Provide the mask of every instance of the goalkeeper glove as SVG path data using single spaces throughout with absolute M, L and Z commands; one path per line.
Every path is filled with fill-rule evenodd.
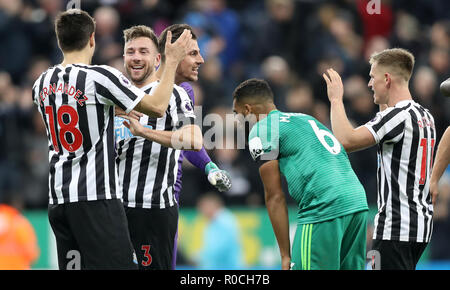
M 209 162 L 205 167 L 205 172 L 207 175 L 208 181 L 214 186 L 221 192 L 228 191 L 231 187 L 231 179 L 228 173 L 224 170 L 219 169 L 215 163 L 211 162 Z

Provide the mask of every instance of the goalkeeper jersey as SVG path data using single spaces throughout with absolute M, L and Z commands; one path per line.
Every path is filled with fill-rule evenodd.
M 267 117 L 256 123 L 249 135 L 249 149 L 254 161 L 278 160 L 280 172 L 286 178 L 289 192 L 298 205 L 298 224 L 305 224 L 321 222 L 363 210 L 368 210 L 366 197 L 364 189 L 353 170 L 344 148 L 325 126 L 311 116 L 299 113 L 286 113 L 275 110 L 269 113 Z

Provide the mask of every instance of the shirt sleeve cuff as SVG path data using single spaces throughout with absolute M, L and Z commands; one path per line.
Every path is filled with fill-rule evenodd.
M 125 111 L 126 113 L 127 114 L 132 111 L 135 107 L 143 98 L 146 94 L 146 93 L 140 90 L 136 90 L 138 91 L 132 91 L 136 93 L 137 97 Z
M 370 125 L 366 124 L 362 126 L 366 127 L 373 136 L 377 144 L 380 142 L 379 136 L 376 133 Z

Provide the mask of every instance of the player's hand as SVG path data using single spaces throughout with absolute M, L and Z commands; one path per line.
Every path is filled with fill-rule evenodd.
M 185 58 L 189 51 L 190 47 L 190 41 L 192 37 L 190 30 L 185 29 L 178 39 L 172 44 L 172 35 L 171 31 L 167 31 L 167 36 L 165 46 L 166 61 L 172 61 L 177 64 Z
M 231 179 L 228 173 L 224 170 L 219 169 L 216 164 L 212 163 L 214 162 L 210 162 L 205 166 L 205 171 L 207 175 L 208 181 L 209 181 L 211 185 L 215 186 L 220 192 L 224 192 L 229 190 L 232 186 Z
M 143 116 L 143 114 L 137 111 L 133 110 L 128 114 L 126 114 L 126 112 L 119 107 L 116 106 L 115 109 L 115 115 L 117 116 L 122 115 L 126 115 L 130 117 L 131 118 L 138 120 Z
M 281 262 L 282 271 L 283 270 L 290 270 L 291 264 L 291 257 L 282 257 Z
M 328 77 L 326 73 L 323 74 L 323 78 L 325 79 L 327 86 L 327 92 L 330 102 L 337 101 L 341 101 L 343 100 L 343 96 L 344 88 L 340 75 L 334 70 L 330 68 L 331 69 L 327 69 Z
M 134 136 L 143 136 L 145 128 L 138 120 L 139 119 L 136 119 L 127 115 L 119 115 L 117 116 L 125 119 L 129 121 L 128 122 L 126 121 L 123 122 L 124 126 L 127 127 Z
M 438 182 L 431 182 L 430 185 L 430 192 L 432 199 L 432 203 L 434 207 L 437 200 L 439 193 L 439 187 Z

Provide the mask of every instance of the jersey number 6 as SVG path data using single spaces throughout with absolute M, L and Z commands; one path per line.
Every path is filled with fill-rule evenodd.
M 72 107 L 68 105 L 62 105 L 57 112 L 57 121 L 60 128 L 58 136 L 59 137 L 57 140 L 56 132 L 56 128 L 54 110 L 52 106 L 45 106 L 45 112 L 48 116 L 49 124 L 48 124 L 53 145 L 56 152 L 60 152 L 59 143 L 69 152 L 74 152 L 80 148 L 82 144 L 83 140 L 83 136 L 80 130 L 75 127 L 78 123 L 79 117 L 77 111 Z M 71 119 L 67 122 L 64 122 L 63 117 L 64 115 L 68 115 Z M 67 138 L 68 135 L 65 133 L 70 133 L 72 137 L 72 141 L 70 144 Z
M 340 153 L 341 149 L 341 145 L 334 135 L 332 135 L 329 131 L 322 129 L 320 129 L 317 125 L 315 121 L 311 120 L 309 120 L 309 122 L 314 131 L 314 132 L 321 143 L 328 151 L 334 155 L 336 155 Z M 331 139 L 333 143 L 332 147 L 326 142 L 325 137 L 325 136 Z

